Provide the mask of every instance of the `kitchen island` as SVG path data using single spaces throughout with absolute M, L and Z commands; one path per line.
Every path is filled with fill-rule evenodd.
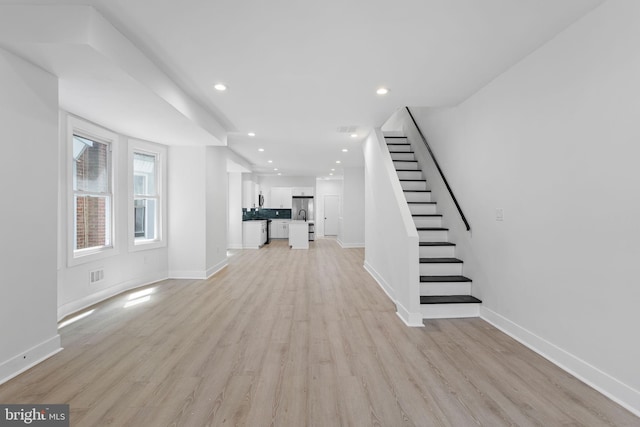
M 294 220 L 289 223 L 289 246 L 293 249 L 309 249 L 309 223 L 305 221 Z

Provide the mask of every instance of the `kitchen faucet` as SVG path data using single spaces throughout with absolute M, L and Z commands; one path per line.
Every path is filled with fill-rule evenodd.
M 307 218 L 306 217 L 306 210 L 304 209 L 300 209 L 298 213 L 298 217 L 300 217 L 301 213 L 303 213 L 303 219 L 306 223 Z

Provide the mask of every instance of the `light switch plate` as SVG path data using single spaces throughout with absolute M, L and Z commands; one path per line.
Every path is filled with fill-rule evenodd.
M 503 221 L 504 219 L 504 213 L 503 208 L 496 208 L 496 221 Z

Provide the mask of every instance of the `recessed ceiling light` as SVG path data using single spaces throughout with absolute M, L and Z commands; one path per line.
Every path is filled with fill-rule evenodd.
M 250 132 L 249 131 L 248 136 L 253 137 L 257 136 L 256 135 L 254 132 Z
M 348 149 L 344 148 L 343 150 L 342 148 L 342 152 L 348 152 Z
M 268 163 L 272 163 L 273 161 L 272 160 L 268 160 Z
M 221 83 L 218 83 L 214 85 L 214 88 L 219 91 L 225 91 L 227 90 L 227 86 L 225 84 Z
M 274 171 L 278 171 L 279 169 L 278 168 L 274 168 Z
M 377 89 L 376 92 L 378 95 L 384 95 L 388 94 L 389 90 L 390 89 L 383 87 L 381 87 Z
M 258 151 L 263 152 L 265 151 L 264 148 L 259 148 Z
M 335 171 L 334 167 L 333 169 L 332 167 L 331 171 Z
M 358 134 L 354 133 L 353 132 L 350 136 L 352 137 L 350 138 L 357 138 L 358 136 Z
M 342 161 L 338 160 L 337 159 L 336 164 L 340 164 L 341 162 Z
M 333 176 L 333 173 L 328 174 L 331 176 Z
M 283 174 L 279 173 L 277 175 L 279 176 Z

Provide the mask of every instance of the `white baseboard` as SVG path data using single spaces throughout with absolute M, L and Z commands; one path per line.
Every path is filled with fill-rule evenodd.
M 4 383 L 59 352 L 62 350 L 60 337 L 56 332 L 56 335 L 25 351 L 21 352 L 17 355 L 1 363 L 0 364 L 0 384 Z
M 337 239 L 337 243 L 344 249 L 359 248 L 364 248 L 366 244 L 362 243 L 346 243 L 339 239 Z
M 424 327 L 420 313 L 412 313 L 403 306 L 400 302 L 395 299 L 393 290 L 379 273 L 369 264 L 365 260 L 364 267 L 365 269 L 372 277 L 389 298 L 396 306 L 396 313 L 401 320 L 408 326 L 413 327 Z
M 203 280 L 207 278 L 207 271 L 197 270 L 170 270 L 168 274 L 170 279 L 186 279 Z
M 102 290 L 74 301 L 66 303 L 58 307 L 57 314 L 59 320 L 71 314 L 79 311 L 119 294 L 123 292 L 152 284 L 170 278 L 166 272 L 161 272 L 160 274 L 153 276 L 126 281 Z
M 481 305 L 480 312 L 480 317 L 495 327 L 553 363 L 636 415 L 640 417 L 640 391 L 636 390 L 572 354 L 493 311 Z
M 220 262 L 212 267 L 208 268 L 206 272 L 206 278 L 209 278 L 214 275 L 221 270 L 225 268 L 228 264 L 228 260 L 225 256 L 225 259 Z
M 369 273 L 382 289 L 389 298 L 396 304 L 396 301 L 393 290 L 386 282 L 378 272 L 366 261 L 364 263 L 364 269 Z
M 396 305 L 397 311 L 396 313 L 405 324 L 410 327 L 424 327 L 423 319 L 422 318 L 421 313 L 413 313 L 408 310 L 398 301 L 395 301 Z
M 238 244 L 232 244 L 228 245 L 228 249 L 236 250 L 241 249 L 239 250 L 243 249 L 243 245 L 240 243 Z

